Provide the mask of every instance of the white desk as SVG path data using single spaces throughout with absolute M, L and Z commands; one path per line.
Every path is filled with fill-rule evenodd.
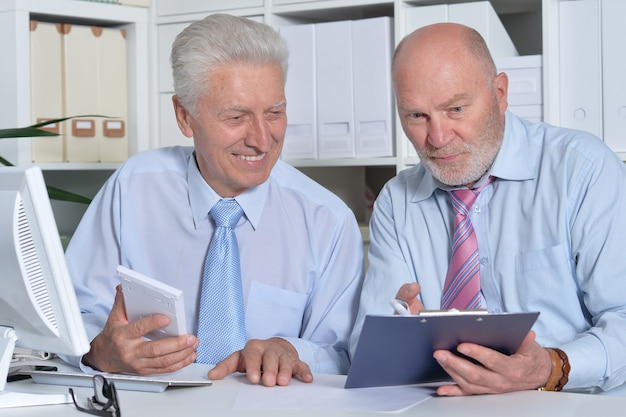
M 512 417 L 544 416 L 557 417 L 595 416 L 612 417 L 623 417 L 626 412 L 626 398 L 567 393 L 527 391 L 509 394 L 477 396 L 458 398 L 432 398 L 402 412 L 393 414 L 398 416 L 443 417 L 447 416 Z M 321 416 L 325 417 L 380 416 L 388 413 L 368 412 L 364 413 L 341 411 L 304 409 L 292 410 L 232 410 L 240 384 L 246 377 L 238 375 L 221 381 L 214 381 L 213 386 L 180 388 L 170 388 L 162 393 L 153 393 L 126 391 L 118 391 L 122 417 L 166 416 L 171 417 L 201 417 L 214 416 L 218 417 L 239 416 L 272 417 L 308 417 Z M 37 416 L 54 417 L 87 417 L 88 415 L 75 409 L 73 404 L 6 409 L 0 409 L 0 417 L 33 417 Z M 67 393 L 68 387 L 36 384 L 28 380 L 10 383 L 22 390 L 33 389 Z M 92 390 L 87 388 L 78 388 L 74 390 L 83 400 L 92 394 Z M 328 375 L 315 375 L 316 381 L 321 382 L 330 378 L 345 378 L 344 376 Z M 289 392 L 290 386 L 270 388 Z

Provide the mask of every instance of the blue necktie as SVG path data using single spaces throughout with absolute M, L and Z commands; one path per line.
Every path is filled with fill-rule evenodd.
M 235 351 L 242 349 L 246 341 L 244 312 L 239 254 L 236 236 L 234 229 L 243 213 L 242 209 L 235 200 L 221 200 L 210 210 L 209 215 L 215 222 L 215 231 L 209 247 L 205 263 L 201 293 L 198 320 L 198 330 L 197 334 L 200 341 L 197 351 L 197 362 L 215 364 Z

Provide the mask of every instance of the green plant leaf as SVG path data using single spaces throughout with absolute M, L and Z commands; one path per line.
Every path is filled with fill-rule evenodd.
M 0 139 L 8 138 L 31 137 L 54 136 L 59 136 L 59 134 L 45 130 L 40 128 L 48 125 L 62 122 L 68 120 L 78 118 L 96 117 L 101 118 L 112 118 L 108 116 L 98 115 L 80 115 L 78 116 L 74 116 L 52 119 L 25 127 L 19 128 L 0 129 Z
M 0 129 L 0 139 L 9 138 L 35 137 L 52 136 L 58 136 L 60 135 L 40 128 L 48 125 L 58 123 L 71 119 L 78 118 L 90 117 L 111 118 L 107 116 L 97 115 L 80 115 L 49 120 L 26 127 L 18 128 Z M 48 194 L 50 199 L 87 204 L 91 204 L 91 199 L 80 195 L 51 186 L 47 186 Z M 11 162 L 0 156 L 0 164 L 7 166 L 15 166 Z
M 77 194 L 54 187 L 50 186 L 47 186 L 48 195 L 50 199 L 53 199 L 62 201 L 66 201 L 85 204 L 90 204 L 92 200 L 88 198 L 81 195 Z
M 7 160 L 0 156 L 0 163 L 1 163 L 6 166 L 13 166 L 13 164 Z
M 29 127 L 19 128 L 4 129 L 0 129 L 0 139 L 7 138 L 32 137 L 53 136 L 58 136 L 58 134 L 56 133 L 34 127 L 30 126 Z

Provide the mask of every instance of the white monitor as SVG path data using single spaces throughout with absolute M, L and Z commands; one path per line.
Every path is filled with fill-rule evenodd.
M 67 267 L 63 250 L 41 170 L 37 166 L 25 169 L 13 167 L 0 167 L 0 278 L 1 282 L 0 301 L 0 407 L 25 405 L 31 403 L 6 387 L 6 380 L 15 347 L 75 356 L 79 356 L 89 351 L 89 343 L 72 282 Z

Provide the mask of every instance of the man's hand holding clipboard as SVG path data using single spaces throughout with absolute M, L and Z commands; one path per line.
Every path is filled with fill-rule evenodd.
M 508 361 L 521 361 L 524 349 L 543 349 L 534 340 L 534 333 L 530 330 L 540 313 L 504 313 L 496 314 L 477 311 L 424 311 L 423 306 L 416 297 L 404 302 L 403 292 L 412 293 L 420 287 L 416 284 L 410 284 L 408 288 L 402 288 L 398 294 L 398 300 L 391 300 L 396 314 L 366 317 L 346 382 L 345 388 L 418 384 L 441 385 L 438 390 L 439 395 L 458 395 L 480 393 L 481 387 L 476 381 L 487 378 L 498 378 L 504 381 L 511 379 L 501 375 L 504 369 L 513 369 Z

